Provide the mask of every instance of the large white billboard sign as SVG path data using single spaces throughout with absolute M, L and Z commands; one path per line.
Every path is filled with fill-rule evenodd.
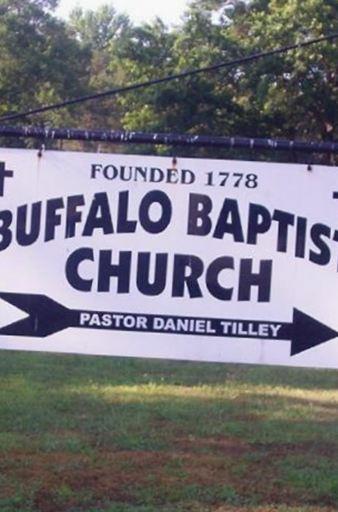
M 35 151 L 1 149 L 0 154 L 0 348 L 5 349 L 114 355 L 192 360 L 338 368 L 338 169 L 315 165 L 310 172 L 305 165 L 194 159 L 179 159 L 174 167 L 172 158 L 46 151 L 40 159 Z

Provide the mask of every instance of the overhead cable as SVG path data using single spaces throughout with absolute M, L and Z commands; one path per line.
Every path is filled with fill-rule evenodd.
M 190 70 L 156 79 L 132 84 L 89 95 L 79 97 L 25 111 L 20 113 L 14 113 L 0 117 L 0 122 L 2 122 L 19 119 L 49 111 L 61 109 L 73 105 L 82 103 L 137 90 L 164 83 L 218 70 L 248 63 L 267 57 L 285 53 L 294 50 L 327 41 L 333 40 L 338 38 L 338 33 L 335 33 L 298 43 L 282 47 L 272 50 L 253 54 L 233 60 L 201 68 Z

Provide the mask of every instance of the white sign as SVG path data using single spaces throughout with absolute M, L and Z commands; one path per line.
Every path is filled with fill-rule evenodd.
M 174 167 L 172 158 L 101 154 L 89 154 L 48 151 L 39 158 L 35 150 L 4 150 L 0 151 L 0 348 L 11 349 L 193 360 L 338 368 L 338 169 L 330 167 L 298 165 L 216 160 L 180 159 Z

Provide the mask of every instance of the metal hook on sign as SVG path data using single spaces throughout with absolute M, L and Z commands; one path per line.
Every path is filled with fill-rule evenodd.
M 43 155 L 43 153 L 44 153 L 46 149 L 45 144 L 41 144 L 41 145 L 38 151 L 37 155 L 40 159 Z
M 311 154 L 307 155 L 306 164 L 306 168 L 307 172 L 312 172 L 314 170 L 313 167 L 313 155 L 310 153 Z
M 307 172 L 312 172 L 313 170 L 313 162 L 311 158 L 311 154 L 309 158 L 308 157 L 307 165 L 306 170 L 307 168 Z
M 177 163 L 178 165 L 177 157 L 175 156 L 173 156 L 172 160 L 172 164 L 170 169 L 168 169 L 167 182 L 173 184 L 177 184 L 179 180 L 178 174 Z

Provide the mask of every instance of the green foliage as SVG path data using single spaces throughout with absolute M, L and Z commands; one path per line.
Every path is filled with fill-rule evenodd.
M 257 65 L 248 67 L 242 85 L 250 109 L 254 108 L 263 123 L 262 128 L 274 135 L 308 139 L 331 140 L 337 136 L 336 120 L 338 115 L 338 91 L 336 79 L 336 64 L 338 57 L 337 43 L 331 41 L 261 60 Z M 338 31 L 338 4 L 329 0 L 308 0 L 301 2 L 293 0 L 273 0 L 261 2 L 253 0 L 250 8 L 232 26 L 233 35 L 242 39 L 248 52 L 271 49 L 315 38 Z
M 95 11 L 86 11 L 79 7 L 74 9 L 71 13 L 69 23 L 76 37 L 82 44 L 87 46 L 91 51 L 100 50 L 104 50 L 120 37 L 122 32 L 128 30 L 130 23 L 127 16 L 118 14 L 112 6 L 107 4 L 100 7 Z
M 256 136 L 274 136 L 315 140 L 332 140 L 336 135 L 336 121 L 338 114 L 338 90 L 336 80 L 337 44 L 330 41 L 240 66 L 235 66 L 216 72 L 203 74 L 128 94 L 119 100 L 124 112 L 123 127 L 134 130 L 170 131 L 207 134 Z M 111 56 L 111 65 L 123 68 L 125 82 L 131 83 L 233 60 L 241 56 L 272 49 L 338 31 L 337 3 L 327 0 L 307 0 L 300 2 L 293 0 L 254 0 L 248 3 L 240 1 L 228 2 L 205 0 L 192 3 L 185 15 L 183 25 L 171 31 L 159 21 L 136 29 L 131 38 Z
M 3 0 L 0 5 L 1 12 L 0 21 L 1 54 L 0 61 L 0 95 L 1 99 L 0 110 L 0 115 L 32 108 L 45 103 L 55 102 L 78 94 L 84 91 L 86 78 L 83 71 L 85 59 L 85 54 L 81 50 L 76 40 L 70 36 L 64 23 L 55 18 L 50 9 L 55 8 L 56 1 L 14 1 Z M 63 114 L 52 113 L 48 117 L 39 117 L 38 122 L 45 121 L 63 123 L 68 118 Z
M 195 0 L 190 3 L 180 25 L 170 29 L 159 19 L 147 24 L 133 26 L 127 16 L 120 14 L 110 5 L 103 5 L 94 12 L 76 8 L 66 24 L 55 17 L 56 0 L 0 0 L 0 35 L 2 46 L 0 61 L 0 115 L 120 86 L 135 83 L 235 59 L 242 56 L 299 42 L 338 31 L 338 3 L 332 0 L 226 0 Z M 31 119 L 31 123 L 88 128 L 104 128 L 149 131 L 262 137 L 271 136 L 309 140 L 333 140 L 337 137 L 338 95 L 336 64 L 338 57 L 337 42 L 330 41 L 254 62 L 163 84 L 35 117 Z

